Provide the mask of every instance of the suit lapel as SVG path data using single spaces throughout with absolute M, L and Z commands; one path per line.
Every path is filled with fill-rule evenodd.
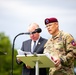
M 29 48 L 28 46 L 28 51 L 31 52 L 31 41 L 33 40 L 29 40 L 28 42 Z

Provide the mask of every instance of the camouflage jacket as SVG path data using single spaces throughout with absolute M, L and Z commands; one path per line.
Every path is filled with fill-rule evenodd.
M 69 34 L 62 31 L 60 31 L 58 35 L 53 37 L 47 41 L 47 42 L 44 47 L 45 49 L 44 48 L 44 53 L 48 53 L 57 58 L 57 57 L 61 59 L 61 65 L 60 63 L 61 67 L 59 66 L 60 69 L 58 69 L 55 67 L 50 68 L 49 73 L 49 75 L 74 75 L 74 54 L 76 54 L 76 43 L 72 35 Z

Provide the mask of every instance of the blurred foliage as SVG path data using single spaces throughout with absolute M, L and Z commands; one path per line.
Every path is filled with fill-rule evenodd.
M 74 65 L 76 68 L 76 58 L 74 61 Z
M 4 33 L 0 33 L 0 75 L 12 75 L 11 73 L 12 63 L 12 45 L 10 40 L 8 36 L 7 37 Z M 21 75 L 21 71 L 22 69 L 20 64 L 19 66 L 16 62 L 16 58 L 17 52 L 15 48 L 14 53 L 14 60 L 13 71 L 13 75 L 17 75 Z M 3 53 L 3 54 L 2 55 L 2 53 Z

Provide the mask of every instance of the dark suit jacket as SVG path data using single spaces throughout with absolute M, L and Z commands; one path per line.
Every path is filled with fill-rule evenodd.
M 42 54 L 44 49 L 45 48 L 43 48 L 47 40 L 41 37 L 40 38 L 36 47 L 35 48 L 34 52 L 38 54 Z M 28 40 L 23 42 L 21 50 L 31 52 L 31 41 L 33 40 L 30 39 Z M 25 64 L 23 64 L 22 73 L 22 75 L 35 75 L 35 68 L 31 69 L 27 69 Z M 39 68 L 39 75 L 46 75 L 46 69 L 44 68 Z M 44 60 L 45 60 L 45 59 L 44 58 Z

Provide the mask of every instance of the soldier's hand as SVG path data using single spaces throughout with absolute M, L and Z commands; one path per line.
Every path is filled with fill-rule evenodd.
M 54 61 L 55 63 L 56 68 L 57 67 L 61 64 L 60 59 L 58 59 Z
M 55 62 L 55 66 L 57 70 L 61 69 L 61 64 L 60 59 L 57 59 Z

